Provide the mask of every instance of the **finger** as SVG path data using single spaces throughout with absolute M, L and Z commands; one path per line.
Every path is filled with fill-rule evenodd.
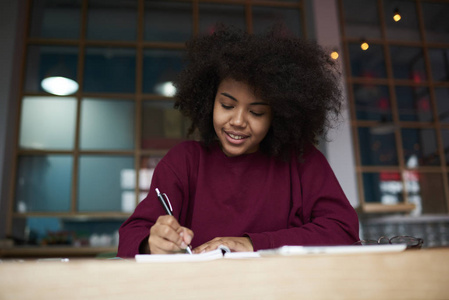
M 156 222 L 156 224 L 166 225 L 171 227 L 175 230 L 178 230 L 181 226 L 178 222 L 174 216 L 166 215 L 162 215 L 164 216 L 159 216 Z
M 150 236 L 151 243 L 149 240 L 150 246 L 150 253 L 153 254 L 170 254 L 183 251 L 182 250 L 182 249 L 174 243 L 158 236 L 154 236 L 152 237 Z
M 225 245 L 225 244 L 220 238 L 216 238 L 212 240 L 201 245 L 197 247 L 192 251 L 195 253 L 201 253 L 208 252 L 214 250 L 215 250 L 221 245 Z
M 185 245 L 190 245 L 194 235 L 193 231 L 185 227 L 180 227 L 177 231 L 181 237 Z
M 180 236 L 178 232 L 171 227 L 171 226 L 163 224 L 157 224 L 157 223 L 151 227 L 150 232 L 150 236 L 159 237 L 169 241 L 175 244 L 179 247 L 183 241 L 182 237 Z

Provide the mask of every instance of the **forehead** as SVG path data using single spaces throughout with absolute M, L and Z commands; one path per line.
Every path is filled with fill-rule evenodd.
M 244 97 L 246 99 L 253 100 L 258 102 L 269 103 L 264 100 L 256 94 L 255 89 L 244 81 L 238 81 L 231 78 L 226 78 L 219 83 L 218 90 L 218 94 L 223 92 L 228 93 L 237 98 L 237 100 L 245 100 L 243 99 L 238 99 L 238 96 Z

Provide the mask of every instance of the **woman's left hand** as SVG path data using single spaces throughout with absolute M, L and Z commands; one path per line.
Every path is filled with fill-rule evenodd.
M 217 249 L 221 245 L 227 246 L 232 252 L 250 252 L 254 251 L 252 243 L 249 237 L 217 237 L 212 240 L 201 245 L 192 250 L 195 254 L 199 253 L 208 252 Z

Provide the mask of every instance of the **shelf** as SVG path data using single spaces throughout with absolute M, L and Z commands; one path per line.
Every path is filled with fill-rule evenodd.
M 387 205 L 379 203 L 364 203 L 361 208 L 364 213 L 380 213 L 401 212 L 409 212 L 415 209 L 415 205 L 410 203 L 397 204 L 393 205 Z
M 63 246 L 14 246 L 12 247 L 6 247 L 0 248 L 0 258 L 22 258 L 59 257 L 63 258 L 68 257 L 95 257 L 99 255 L 104 254 L 110 253 L 112 255 L 117 252 L 117 247 L 85 247 Z

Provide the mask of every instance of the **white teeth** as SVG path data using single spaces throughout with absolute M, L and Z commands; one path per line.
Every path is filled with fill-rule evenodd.
M 231 138 L 239 140 L 239 139 L 243 139 L 243 137 L 241 136 L 234 135 L 229 133 L 229 135 Z

